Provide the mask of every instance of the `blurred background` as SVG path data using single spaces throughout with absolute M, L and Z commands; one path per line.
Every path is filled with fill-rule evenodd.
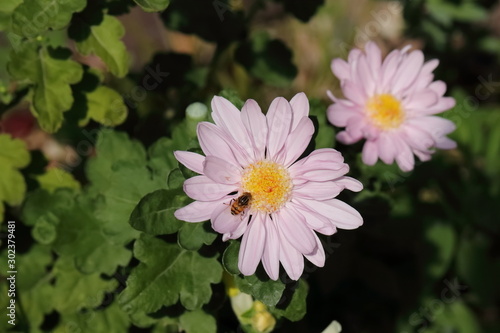
M 17 220 L 17 250 L 19 256 L 29 252 L 41 236 L 33 235 L 32 224 L 23 225 L 22 204 L 27 194 L 52 185 L 46 174 L 54 169 L 64 170 L 65 186 L 77 189 L 90 182 L 85 172 L 86 160 L 95 155 L 95 140 L 85 146 L 81 144 L 104 125 L 112 126 L 138 140 L 146 147 L 162 137 L 170 137 L 192 102 L 208 104 L 214 94 L 257 100 L 264 111 L 276 96 L 290 97 L 303 90 L 311 100 L 311 114 L 316 116 L 320 134 L 316 139 L 316 147 L 334 147 L 342 152 L 351 167 L 350 175 L 361 180 L 366 188 L 361 194 L 343 193 L 341 199 L 351 202 L 363 215 L 365 222 L 357 231 L 342 231 L 324 240 L 328 255 L 325 268 L 307 268 L 304 276 L 309 284 L 306 316 L 298 322 L 283 321 L 276 327 L 276 332 L 321 332 L 333 319 L 340 322 L 344 332 L 366 333 L 453 333 L 500 333 L 500 47 L 500 2 L 484 0 L 414 0 L 410 1 L 330 0 L 244 0 L 218 1 L 172 0 L 166 9 L 158 13 L 146 12 L 133 1 L 117 0 L 89 1 L 60 29 L 47 29 L 41 38 L 46 45 L 71 49 L 71 60 L 83 65 L 83 80 L 70 83 L 74 100 L 58 126 L 40 125 L 30 104 L 33 82 L 12 68 L 16 66 L 10 55 L 18 43 L 9 27 L 10 14 L 22 0 L 1 4 L 0 12 L 0 72 L 1 132 L 25 142 L 29 156 L 17 164 L 15 176 L 6 159 L 1 159 L 0 199 L 5 202 L 4 220 Z M 419 164 L 412 173 L 402 173 L 397 167 L 378 164 L 372 167 L 363 165 L 360 158 L 361 144 L 344 146 L 334 141 L 335 128 L 327 124 L 324 113 L 329 103 L 326 90 L 341 96 L 339 83 L 330 70 L 331 60 L 336 57 L 346 58 L 351 48 L 360 47 L 373 39 L 385 53 L 409 44 L 424 51 L 427 60 L 437 58 L 441 63 L 433 74 L 448 85 L 447 95 L 455 97 L 456 107 L 442 115 L 456 123 L 458 129 L 449 136 L 458 142 L 458 149 L 436 153 L 431 161 Z M 128 56 L 124 71 L 112 70 L 109 59 L 86 52 L 79 39 L 86 29 L 79 22 L 100 21 L 103 12 L 118 19 L 124 29 L 107 28 L 122 40 Z M 123 97 L 120 116 L 108 123 L 97 116 L 86 116 L 85 91 L 102 83 Z M 39 323 L 25 332 L 51 332 L 60 320 L 56 311 L 50 311 L 39 318 Z M 220 311 L 217 316 L 218 332 L 235 332 L 239 329 L 231 312 Z M 150 332 L 132 325 L 129 332 Z M 6 236 L 7 227 L 4 222 L 1 231 Z M 31 286 L 38 282 L 19 282 Z

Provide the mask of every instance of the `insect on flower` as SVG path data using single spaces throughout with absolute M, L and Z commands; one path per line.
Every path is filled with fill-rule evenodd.
M 238 215 L 243 213 L 245 209 L 249 207 L 252 197 L 251 193 L 248 192 L 244 192 L 241 196 L 236 199 L 232 199 L 231 202 L 231 214 L 234 215 Z

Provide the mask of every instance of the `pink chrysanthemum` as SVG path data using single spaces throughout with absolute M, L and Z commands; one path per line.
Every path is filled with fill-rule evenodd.
M 456 143 L 445 136 L 456 128 L 453 122 L 433 115 L 451 108 L 456 104 L 452 97 L 443 97 L 447 85 L 441 81 L 434 81 L 433 70 L 438 66 L 438 60 L 434 59 L 424 63 L 424 54 L 419 50 L 408 52 L 409 46 L 399 50 L 394 50 L 382 62 L 381 51 L 375 43 L 369 41 L 365 48 L 365 53 L 358 49 L 351 50 L 347 62 L 341 59 L 334 59 L 331 65 L 332 71 L 340 80 L 343 93 L 346 99 L 338 99 L 329 92 L 329 96 L 335 103 L 330 106 L 327 112 L 329 121 L 336 126 L 345 127 L 345 131 L 338 133 L 337 139 L 344 144 L 352 144 L 366 137 L 362 153 L 364 164 L 373 165 L 379 157 L 385 164 L 392 164 L 395 160 L 402 171 L 411 171 L 414 166 L 414 154 L 423 161 L 429 160 L 434 148 L 451 149 L 456 147 Z
M 362 183 L 345 175 L 349 169 L 340 153 L 333 149 L 318 149 L 303 159 L 296 161 L 307 147 L 314 132 L 313 122 L 308 118 L 309 104 L 305 93 L 299 93 L 289 102 L 283 98 L 275 98 L 265 116 L 255 100 L 248 100 L 240 111 L 227 100 L 221 97 L 213 97 L 212 104 L 214 124 L 206 122 L 199 123 L 197 131 L 200 145 L 206 156 L 184 151 L 175 151 L 176 160 L 200 175 L 184 181 L 184 190 L 188 196 L 197 201 L 175 211 L 175 215 L 178 219 L 190 222 L 199 222 L 211 219 L 212 228 L 223 235 L 223 240 L 242 238 L 238 263 L 240 271 L 245 275 L 253 274 L 261 260 L 265 270 L 274 281 L 278 278 L 280 261 L 290 278 L 296 280 L 301 276 L 304 266 L 304 256 L 315 265 L 322 267 L 325 261 L 325 252 L 315 231 L 327 235 L 335 234 L 336 228 L 351 229 L 359 227 L 364 220 L 354 208 L 335 198 L 344 188 L 354 191 L 361 191 Z M 238 210 L 231 212 L 233 203 L 246 192 L 252 194 L 249 204 L 240 214 Z

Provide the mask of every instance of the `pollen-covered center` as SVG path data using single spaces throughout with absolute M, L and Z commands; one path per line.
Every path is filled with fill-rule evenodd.
M 371 119 L 374 125 L 384 130 L 392 129 L 396 128 L 400 126 L 404 119 L 405 114 L 400 101 L 390 94 L 382 94 L 373 96 L 369 99 L 366 105 L 367 113 Z
M 251 207 L 255 210 L 267 213 L 271 213 L 282 207 L 289 199 L 292 187 L 292 182 L 289 174 L 286 168 L 276 162 L 264 160 L 252 164 L 244 169 L 241 183 L 243 191 L 251 193 Z

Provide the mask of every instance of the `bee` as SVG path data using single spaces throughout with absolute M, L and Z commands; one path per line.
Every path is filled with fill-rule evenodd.
M 244 192 L 243 194 L 236 199 L 232 199 L 231 204 L 231 214 L 234 215 L 238 215 L 242 213 L 250 204 L 252 197 L 251 193 L 248 192 Z

